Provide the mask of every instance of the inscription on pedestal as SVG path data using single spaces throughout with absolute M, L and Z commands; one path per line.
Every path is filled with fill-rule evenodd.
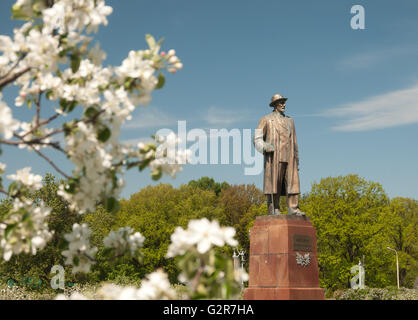
M 294 234 L 293 237 L 293 250 L 295 251 L 299 251 L 312 252 L 313 250 L 312 237 L 308 235 L 302 235 Z

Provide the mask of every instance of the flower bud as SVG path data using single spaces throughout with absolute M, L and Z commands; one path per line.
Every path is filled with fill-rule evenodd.
M 178 68 L 178 70 L 183 68 L 183 64 L 180 62 L 176 63 L 175 62 L 174 66 L 177 70 Z
M 170 64 L 173 64 L 177 62 L 178 60 L 177 56 L 171 56 L 168 61 Z
M 168 69 L 169 72 L 174 74 L 175 72 L 176 74 L 177 70 L 176 68 L 172 68 Z
M 170 49 L 167 54 L 169 57 L 172 56 L 173 56 L 177 53 L 176 52 L 174 49 Z
M 162 57 L 166 55 L 166 53 L 167 52 L 163 51 L 161 52 L 160 53 L 160 54 Z

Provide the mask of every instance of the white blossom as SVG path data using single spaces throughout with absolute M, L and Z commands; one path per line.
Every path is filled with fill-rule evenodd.
M 42 69 L 46 71 L 55 72 L 57 69 L 57 64 L 59 59 L 59 41 L 57 36 L 53 36 L 49 34 L 45 34 L 36 29 L 32 29 L 26 39 L 27 56 L 25 57 L 25 61 L 28 66 Z
M 46 73 L 39 73 L 38 76 L 38 81 L 39 89 L 43 91 L 51 90 L 55 90 L 59 89 L 62 85 L 62 80 L 60 77 L 56 77 L 50 72 Z
M 123 254 L 124 252 L 129 250 L 132 256 L 133 256 L 135 252 L 138 248 L 143 246 L 143 243 L 145 239 L 139 232 L 132 234 L 133 232 L 132 228 L 128 227 L 124 227 L 116 231 L 111 231 L 103 240 L 104 247 L 109 248 L 115 248 L 115 255 Z
M 33 1 L 31 0 L 17 0 L 17 1 L 13 7 L 14 8 L 20 8 L 20 11 L 24 14 L 28 16 L 32 16 L 33 14 Z M 42 1 L 41 0 L 38 4 L 41 9 L 44 5 Z
M 153 64 L 151 60 L 143 58 L 144 52 L 140 50 L 136 51 L 131 50 L 129 53 L 127 58 L 123 60 L 122 65 L 115 70 L 117 75 L 122 79 L 124 79 L 128 77 L 133 78 L 148 78 L 154 73 L 155 69 L 153 68 Z
M 164 173 L 169 175 L 174 178 L 178 172 L 182 171 L 182 166 L 189 160 L 191 152 L 189 149 L 182 149 L 177 146 L 182 142 L 172 131 L 168 136 L 156 136 L 155 138 L 158 145 L 156 151 L 148 147 L 149 146 L 142 143 L 137 144 L 139 151 L 139 156 L 140 160 L 153 159 L 149 165 L 152 171 L 161 171 Z
M 0 134 L 4 136 L 4 138 L 9 139 L 13 136 L 13 132 L 19 128 L 20 124 L 18 120 L 14 119 L 13 119 L 11 110 L 6 104 L 6 103 L 1 100 L 2 98 L 2 94 L 0 93 Z
M 14 60 L 17 58 L 17 54 L 15 53 L 15 49 L 16 49 L 12 40 L 9 36 L 1 35 L 0 36 L 0 51 L 4 53 L 2 54 L 1 59 L 1 61 L 3 68 L 0 69 L 0 75 L 7 72 L 4 68 L 9 62 Z
M 160 269 L 150 274 L 141 282 L 141 286 L 137 293 L 138 299 L 143 300 L 160 300 L 173 299 L 176 295 L 175 291 L 170 285 L 167 274 Z
M 88 59 L 92 61 L 96 66 L 101 66 L 102 62 L 106 59 L 107 55 L 106 55 L 105 51 L 101 50 L 100 47 L 99 43 L 95 43 L 97 44 L 92 48 L 90 50 L 87 55 Z
M 94 256 L 98 249 L 90 246 L 89 238 L 92 231 L 87 224 L 78 225 L 77 223 L 73 225 L 72 232 L 64 235 L 64 238 L 69 242 L 68 249 L 63 251 L 62 255 L 66 257 L 65 265 L 73 265 L 72 273 L 82 272 L 89 273 L 91 265 L 95 263 Z
M 141 287 L 137 288 L 133 286 L 122 286 L 111 283 L 105 283 L 98 289 L 95 295 L 98 299 L 105 300 L 159 300 L 176 299 L 177 297 L 175 290 L 171 286 L 167 274 L 160 269 L 159 269 L 154 272 L 146 276 L 146 278 L 142 280 Z M 79 293 L 74 293 L 69 297 L 62 294 L 56 296 L 55 300 L 84 300 L 89 298 Z
M 102 107 L 106 112 L 108 114 L 120 119 L 122 121 L 131 119 L 131 113 L 135 107 L 130 100 L 126 91 L 122 87 L 115 91 L 107 90 L 104 93 L 105 102 L 103 103 Z
M 223 246 L 226 244 L 233 246 L 235 246 L 239 243 L 233 238 L 235 234 L 235 229 L 231 227 L 221 227 L 218 222 L 215 220 L 211 222 L 206 218 L 198 220 L 190 220 L 187 231 L 180 227 L 176 227 L 175 231 L 171 236 L 171 242 L 166 257 L 173 257 L 177 255 L 182 255 L 189 249 L 196 248 L 199 253 L 202 254 L 206 253 L 213 246 Z
M 46 9 L 42 11 L 45 27 L 49 31 L 57 29 L 60 34 L 76 30 L 81 31 L 85 29 L 88 33 L 92 31 L 97 32 L 98 26 L 102 24 L 107 26 L 107 16 L 111 14 L 113 9 L 109 6 L 106 6 L 104 0 L 62 0 L 60 1 L 56 1 L 54 5 L 50 8 Z
M 234 270 L 234 277 L 235 281 L 239 282 L 239 283 L 243 282 L 247 282 L 249 280 L 249 276 L 245 269 L 239 268 L 235 269 Z
M 55 297 L 55 300 L 88 300 L 88 298 L 80 293 L 78 292 L 74 292 L 68 297 L 65 295 L 64 294 L 60 294 Z
M 138 289 L 132 286 L 128 286 L 124 287 L 113 284 L 104 284 L 98 291 L 98 295 L 101 299 L 108 300 L 138 300 L 137 294 L 138 290 Z
M 31 200 L 22 201 L 18 199 L 14 199 L 13 207 L 2 223 L 0 223 L 0 247 L 3 251 L 3 259 L 7 261 L 10 259 L 13 254 L 18 254 L 22 252 L 36 254 L 38 249 L 43 249 L 48 241 L 52 238 L 53 232 L 49 231 L 46 219 L 50 215 L 51 209 L 46 207 L 42 200 L 37 207 L 34 206 Z M 6 232 L 7 227 L 14 225 L 12 229 Z
M 42 188 L 42 176 L 30 173 L 31 169 L 31 167 L 25 167 L 25 168 L 17 170 L 16 174 L 8 175 L 7 178 L 13 180 L 17 181 L 21 183 L 26 186 L 35 190 L 38 190 Z
M 74 174 L 80 176 L 79 181 L 80 181 L 74 194 L 70 194 L 65 191 L 65 185 L 60 185 L 58 194 L 71 203 L 71 210 L 77 210 L 81 213 L 95 210 L 96 204 L 101 199 L 103 194 L 112 195 L 116 198 L 121 189 L 121 185 L 123 185 L 123 180 L 119 180 L 114 188 L 111 177 L 109 177 L 108 171 L 112 166 L 112 162 L 113 158 L 111 153 L 105 149 L 105 145 L 99 141 L 94 126 L 80 121 L 77 125 L 77 130 L 72 134 L 66 137 L 67 146 L 64 148 L 70 159 L 75 165 Z
M 42 144 L 33 143 L 29 144 L 22 143 L 18 145 L 19 149 L 22 149 L 27 147 L 28 151 L 31 151 L 33 147 L 33 149 L 37 150 L 48 147 L 48 143 L 52 141 L 51 137 L 43 138 L 42 137 L 47 135 L 54 131 L 52 128 L 48 128 L 44 126 L 39 126 L 34 132 L 30 132 L 36 125 L 36 121 L 34 117 L 31 123 L 21 122 L 20 126 L 22 131 L 19 131 L 19 135 L 23 137 L 23 141 L 28 142 L 39 138 L 42 142 Z
M 97 44 L 89 48 L 92 39 L 83 32 L 97 31 L 98 26 L 107 24 L 107 17 L 112 11 L 111 6 L 106 6 L 104 0 L 56 0 L 51 7 L 46 7 L 41 1 L 36 9 L 42 13 L 40 19 L 32 19 L 19 28 L 14 29 L 14 37 L 0 36 L 0 77 L 14 67 L 13 72 L 26 71 L 15 80 L 14 84 L 20 87 L 19 93 L 15 100 L 16 107 L 31 101 L 44 91 L 49 100 L 58 100 L 76 107 L 85 111 L 92 107 L 101 112 L 94 120 L 84 118 L 71 125 L 72 131 L 66 133 L 64 150 L 75 167 L 72 173 L 76 183 L 71 185 L 70 191 L 68 182 L 59 186 L 58 194 L 70 203 L 70 208 L 81 213 L 95 210 L 97 204 L 102 203 L 110 197 L 118 198 L 124 185 L 124 180 L 118 176 L 124 174 L 123 166 L 133 157 L 152 157 L 150 165 L 152 172 L 167 173 L 174 177 L 184 163 L 187 154 L 180 150 L 173 158 L 162 150 L 150 151 L 147 155 L 135 153 L 132 148 L 121 146 L 118 140 L 120 129 L 126 120 L 131 119 L 131 114 L 137 105 L 150 103 L 151 93 L 157 86 L 158 80 L 155 74 L 157 70 L 166 69 L 180 63 L 172 48 L 166 58 L 159 54 L 160 44 L 153 44 L 147 37 L 150 48 L 146 50 L 131 51 L 118 67 L 103 68 L 101 64 L 106 55 Z M 35 122 L 21 124 L 12 118 L 10 109 L 2 102 L 0 108 L 0 133 L 7 138 L 13 137 L 13 130 L 22 129 L 20 133 L 26 142 L 41 138 L 41 143 L 19 144 L 19 148 L 38 149 L 48 146 L 52 137 L 42 138 L 54 131 L 41 125 L 35 132 L 29 132 L 34 128 Z M 30 16 L 34 15 L 31 1 L 18 0 L 14 8 Z M 59 114 L 66 115 L 72 110 L 62 110 L 54 108 Z M 108 139 L 99 138 L 103 129 Z M 73 64 L 75 58 L 77 63 L 77 69 Z M 71 64 L 67 65 L 71 57 Z

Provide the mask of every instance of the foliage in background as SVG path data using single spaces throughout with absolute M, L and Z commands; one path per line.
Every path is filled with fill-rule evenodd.
M 189 181 L 188 185 L 194 187 L 199 188 L 203 190 L 211 190 L 215 192 L 216 196 L 218 196 L 220 192 L 224 189 L 230 185 L 226 182 L 219 183 L 214 180 L 213 178 L 205 177 L 201 177 L 201 178 L 197 180 L 193 180 Z
M 387 288 L 373 288 L 357 289 L 337 290 L 334 294 L 333 298 L 337 300 L 418 300 L 418 291 L 415 289 L 400 288 L 399 290 L 395 287 L 389 287 Z
M 156 269 L 163 268 L 167 273 L 172 284 L 176 283 L 180 271 L 178 264 L 180 257 L 170 258 L 165 257 L 170 243 L 170 236 L 177 226 L 185 228 L 190 220 L 205 218 L 218 220 L 221 225 L 234 227 L 237 231 L 238 248 L 246 251 L 245 265 L 248 269 L 249 230 L 253 224 L 256 216 L 268 214 L 263 193 L 253 185 L 228 185 L 224 183 L 213 183 L 213 179 L 206 177 L 176 188 L 168 184 L 149 186 L 121 201 L 120 213 L 115 214 L 109 213 L 101 206 L 94 212 L 79 216 L 68 213 L 66 203 L 54 195 L 53 191 L 58 185 L 49 174 L 44 181 L 45 186 L 37 194 L 54 209 L 49 220 L 50 227 L 60 233 L 68 232 L 74 222 L 87 223 L 93 231 L 90 244 L 99 248 L 97 259 L 101 259 L 103 251 L 103 238 L 112 230 L 128 225 L 145 236 L 142 263 L 127 257 L 94 265 L 87 278 L 82 275 L 72 276 L 70 267 L 66 267 L 66 280 L 81 284 L 88 282 L 111 281 L 121 285 L 134 284 L 139 285 L 144 276 Z M 396 284 L 396 269 L 394 253 L 385 248 L 390 247 L 399 251 L 401 286 L 411 288 L 417 276 L 417 230 L 418 204 L 416 200 L 405 198 L 388 199 L 383 189 L 379 184 L 365 180 L 355 175 L 327 178 L 313 185 L 311 191 L 303 196 L 301 205 L 312 221 L 317 231 L 320 276 L 321 286 L 329 289 L 330 295 L 335 290 L 349 288 L 352 275 L 349 269 L 364 257 L 366 273 L 366 286 L 371 287 L 383 287 Z M 52 241 L 36 256 L 22 254 L 0 264 L 1 273 L 6 273 L 17 278 L 29 275 L 47 280 L 51 278 L 49 272 L 53 264 L 63 264 L 58 242 Z M 218 254 L 232 255 L 232 248 L 215 248 Z M 10 205 L 9 200 L 3 200 L 0 206 L 0 215 L 4 206 Z M 217 196 L 215 190 L 217 185 L 223 185 Z
M 344 176 L 323 178 L 320 182 L 312 184 L 312 190 L 303 197 L 302 206 L 304 210 L 311 219 L 317 233 L 318 256 L 321 286 L 336 290 L 350 287 L 350 279 L 354 276 L 349 272 L 352 266 L 363 260 L 366 272 L 365 277 L 366 285 L 370 287 L 384 287 L 394 283 L 396 277 L 395 256 L 387 247 L 397 248 L 400 252 L 401 264 L 405 273 L 401 286 L 412 287 L 417 272 L 416 268 L 417 254 L 414 246 L 417 242 L 416 230 L 417 208 L 417 201 L 410 199 L 406 202 L 409 206 L 402 205 L 402 200 L 395 198 L 390 201 L 380 184 L 366 180 L 355 175 Z
M 23 282 L 27 283 L 32 278 L 32 283 L 28 283 L 28 287 L 34 289 L 41 289 L 50 286 L 50 281 L 53 276 L 50 272 L 53 265 L 60 265 L 64 266 L 64 258 L 61 253 L 62 249 L 65 244 L 63 240 L 63 235 L 71 230 L 73 224 L 81 222 L 82 216 L 71 212 L 66 201 L 56 195 L 59 184 L 51 174 L 47 174 L 43 181 L 43 188 L 29 195 L 29 198 L 33 199 L 36 204 L 42 199 L 46 205 L 53 209 L 47 220 L 49 229 L 54 231 L 53 238 L 47 244 L 44 249 L 39 251 L 36 256 L 29 253 L 23 253 L 17 256 L 13 256 L 9 261 L 0 260 L 0 275 L 4 281 L 7 277 L 14 279 L 14 283 L 18 284 Z M 67 283 L 82 282 L 84 277 L 81 275 L 72 275 L 70 267 L 66 267 L 66 279 Z M 12 202 L 8 199 L 3 199 L 0 204 L 0 216 L 9 210 Z M 44 284 L 39 286 L 39 280 Z

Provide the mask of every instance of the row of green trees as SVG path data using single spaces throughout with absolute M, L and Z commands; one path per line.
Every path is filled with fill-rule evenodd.
M 111 231 L 127 225 L 146 236 L 141 261 L 126 257 L 118 260 L 97 264 L 87 276 L 80 274 L 72 275 L 68 266 L 65 279 L 69 282 L 95 282 L 109 280 L 121 283 L 139 283 L 142 277 L 160 267 L 166 269 L 172 282 L 179 273 L 176 260 L 164 258 L 170 242 L 170 237 L 176 226 L 186 227 L 190 219 L 204 218 L 217 219 L 222 225 L 234 227 L 237 231 L 236 237 L 241 248 L 245 250 L 248 264 L 249 242 L 249 231 L 257 215 L 267 215 L 264 193 L 253 185 L 230 185 L 225 182 L 219 183 L 210 178 L 205 177 L 176 188 L 168 184 L 149 186 L 134 194 L 128 199 L 122 199 L 120 211 L 115 214 L 108 213 L 104 208 L 99 207 L 98 212 L 86 214 L 82 216 L 71 214 L 66 203 L 56 196 L 57 182 L 50 174 L 44 180 L 44 188 L 31 196 L 36 200 L 43 199 L 53 210 L 49 223 L 51 229 L 55 230 L 54 239 L 38 255 L 22 254 L 0 264 L 0 274 L 17 279 L 28 277 L 43 279 L 47 284 L 53 275 L 49 273 L 52 266 L 56 264 L 65 265 L 61 252 L 65 243 L 61 243 L 62 234 L 70 231 L 73 223 L 88 223 L 93 231 L 91 243 L 99 248 L 98 260 L 103 255 L 102 240 Z M 397 198 L 389 199 L 380 184 L 362 179 L 356 175 L 345 176 L 324 178 L 318 183 L 313 183 L 311 191 L 301 197 L 301 207 L 311 219 L 317 231 L 318 255 L 321 286 L 332 290 L 349 288 L 352 275 L 349 269 L 361 259 L 365 263 L 366 275 L 366 285 L 370 287 L 383 287 L 396 284 L 395 254 L 386 247 L 396 249 L 399 254 L 401 286 L 412 287 L 418 275 L 417 253 L 418 233 L 418 201 L 408 198 Z M 0 203 L 0 218 L 10 204 L 7 199 Z M 284 197 L 281 204 L 282 211 L 286 212 Z M 226 252 L 232 256 L 232 249 L 222 248 Z

